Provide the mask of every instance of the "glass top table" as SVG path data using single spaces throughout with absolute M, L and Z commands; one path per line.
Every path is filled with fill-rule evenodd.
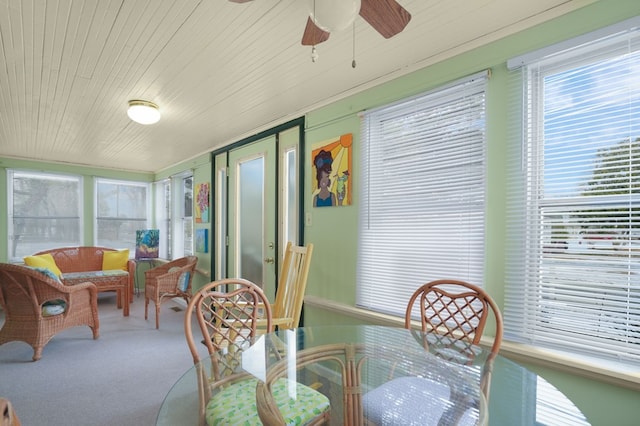
M 558 425 L 589 425 L 584 416 L 565 395 L 531 371 L 501 356 L 495 356 L 480 347 L 461 344 L 431 333 L 426 335 L 414 330 L 392 327 L 363 325 L 359 326 L 321 326 L 279 331 L 261 336 L 252 346 L 238 353 L 218 353 L 209 358 L 204 349 L 199 365 L 191 366 L 169 391 L 159 411 L 156 425 L 204 425 L 204 406 L 208 397 L 203 397 L 204 377 L 213 377 L 213 369 L 225 365 L 214 388 L 232 377 L 257 379 L 257 407 L 275 406 L 270 390 L 273 382 L 281 377 L 310 386 L 327 396 L 330 400 L 331 424 L 358 425 L 376 415 L 393 417 L 393 410 L 405 403 L 417 408 L 416 424 Z M 417 378 L 435 385 L 436 392 L 431 399 L 416 392 L 406 380 Z M 377 394 L 391 395 L 391 404 L 385 404 L 371 398 Z M 260 417 L 272 424 L 280 422 L 261 408 Z M 444 388 L 451 390 L 444 396 L 438 392 Z

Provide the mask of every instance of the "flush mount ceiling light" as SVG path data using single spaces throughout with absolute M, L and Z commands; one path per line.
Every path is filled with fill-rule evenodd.
M 130 119 L 138 123 L 146 125 L 153 124 L 159 121 L 161 116 L 160 114 L 159 107 L 153 102 L 142 100 L 131 100 L 127 102 L 129 106 L 127 113 Z

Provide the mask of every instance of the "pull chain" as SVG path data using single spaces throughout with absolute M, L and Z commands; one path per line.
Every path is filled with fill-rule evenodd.
M 352 68 L 356 68 L 355 49 L 356 49 L 355 44 L 355 20 L 353 23 L 353 31 L 352 35 L 353 37 L 353 41 L 352 64 Z

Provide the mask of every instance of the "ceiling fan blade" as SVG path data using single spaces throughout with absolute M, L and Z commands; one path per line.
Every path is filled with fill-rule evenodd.
M 390 38 L 399 33 L 402 32 L 411 19 L 411 14 L 405 9 L 395 0 L 362 0 L 361 4 L 360 15 L 366 21 L 385 38 Z
M 309 17 L 304 31 L 301 43 L 303 45 L 316 45 L 325 41 L 330 37 L 330 33 L 323 30 L 316 26 L 312 19 Z

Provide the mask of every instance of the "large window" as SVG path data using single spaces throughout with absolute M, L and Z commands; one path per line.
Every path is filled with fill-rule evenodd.
M 175 206 L 177 208 L 176 217 L 180 218 L 175 223 L 175 234 L 177 237 L 174 246 L 175 257 L 185 256 L 194 254 L 193 227 L 194 229 L 193 206 L 193 176 L 189 175 L 176 179 L 178 197 L 176 198 L 178 202 Z
M 417 287 L 431 280 L 444 278 L 461 279 L 479 285 L 483 285 L 484 267 L 485 191 L 485 91 L 487 73 L 482 73 L 423 95 L 364 113 L 362 132 L 362 152 L 359 244 L 357 274 L 357 302 L 359 306 L 397 315 L 404 315 L 407 300 Z
M 129 248 L 131 257 L 135 253 L 136 231 L 148 228 L 150 224 L 148 220 L 150 211 L 148 194 L 149 184 L 141 182 L 120 181 L 96 178 L 95 183 L 96 222 L 95 233 L 95 245 L 113 248 L 122 249 Z
M 82 238 L 82 178 L 78 176 L 12 170 L 8 170 L 8 187 L 9 200 L 8 205 L 9 261 L 20 261 L 25 256 L 44 250 L 62 246 L 75 246 L 80 245 Z
M 512 143 L 509 203 L 509 237 L 507 279 L 505 301 L 505 335 L 510 339 L 535 345 L 637 364 L 640 360 L 640 40 L 638 32 L 627 31 L 525 61 L 512 75 L 519 84 L 517 109 L 522 117 L 517 140 Z
M 156 202 L 155 217 L 156 225 L 160 230 L 160 258 L 174 259 L 194 254 L 193 230 L 194 226 L 193 209 L 193 173 L 189 171 L 172 177 L 163 181 L 155 183 Z
M 166 179 L 155 183 L 155 215 L 156 227 L 159 231 L 160 238 L 159 245 L 159 257 L 165 259 L 171 259 L 172 250 L 171 225 L 171 208 L 172 204 L 171 189 L 171 179 Z

